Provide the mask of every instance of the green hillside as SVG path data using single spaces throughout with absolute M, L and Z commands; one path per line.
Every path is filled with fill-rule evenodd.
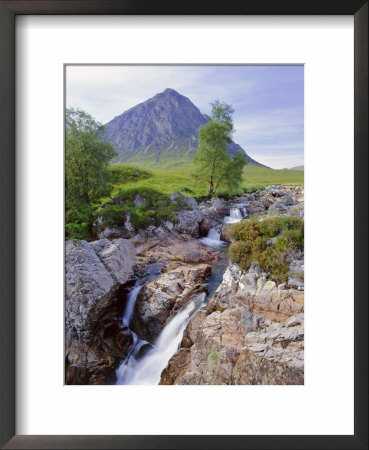
M 146 162 L 142 164 L 130 165 L 112 165 L 111 170 L 117 173 L 114 179 L 114 191 L 136 188 L 150 188 L 158 191 L 164 194 L 170 194 L 174 192 L 183 192 L 190 196 L 199 197 L 206 195 L 208 186 L 197 181 L 191 176 L 193 169 L 192 163 L 188 160 L 177 160 L 167 161 L 167 165 L 161 164 L 159 169 L 153 162 Z M 299 170 L 275 170 L 248 164 L 244 170 L 244 181 L 242 186 L 243 190 L 252 190 L 261 189 L 270 184 L 279 185 L 304 185 L 304 172 Z M 119 168 L 130 167 L 134 170 L 134 167 L 145 169 L 150 172 L 150 176 L 134 178 L 128 180 L 119 176 L 120 171 Z

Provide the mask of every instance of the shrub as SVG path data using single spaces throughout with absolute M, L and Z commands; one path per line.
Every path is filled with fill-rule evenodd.
M 304 242 L 304 223 L 301 218 L 289 217 L 273 217 L 259 222 L 257 218 L 237 223 L 232 226 L 228 234 L 234 242 L 230 246 L 228 254 L 230 260 L 237 263 L 242 270 L 248 270 L 252 263 L 257 264 L 265 271 L 277 282 L 285 282 L 289 275 L 289 266 L 287 262 L 289 252 L 293 250 L 299 249 L 303 250 Z
M 130 213 L 130 220 L 135 229 L 145 228 L 150 225 L 155 225 L 159 226 L 162 222 L 166 221 L 177 222 L 177 212 L 188 207 L 181 198 L 177 198 L 171 201 L 170 196 L 149 188 L 141 187 L 134 189 L 130 189 L 119 191 L 113 199 L 112 204 L 105 205 L 105 207 L 100 209 L 100 214 L 102 218 L 102 226 L 123 227 L 127 219 L 127 214 Z M 144 204 L 135 207 L 135 198 L 138 195 L 145 200 Z

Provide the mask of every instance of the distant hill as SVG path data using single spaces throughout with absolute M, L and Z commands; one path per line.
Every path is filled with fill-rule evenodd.
M 171 89 L 167 89 L 148 100 L 133 107 L 113 119 L 105 125 L 105 138 L 113 144 L 118 154 L 116 162 L 153 162 L 157 165 L 165 164 L 169 160 L 190 160 L 196 153 L 198 145 L 198 133 L 199 127 L 207 123 L 209 117 L 201 113 L 199 109 L 186 97 Z M 234 154 L 239 150 L 244 151 L 238 144 L 232 142 L 227 149 L 230 154 Z M 257 166 L 266 167 L 251 158 L 247 155 L 249 162 Z
M 289 169 L 290 170 L 304 170 L 304 165 L 300 165 L 302 166 L 296 166 Z

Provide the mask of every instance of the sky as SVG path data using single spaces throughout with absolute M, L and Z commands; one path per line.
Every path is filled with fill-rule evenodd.
M 210 103 L 217 99 L 232 105 L 235 132 L 233 138 L 251 157 L 259 162 L 275 169 L 288 168 L 304 164 L 304 68 L 300 65 L 291 66 L 283 65 L 276 66 L 270 65 L 180 66 L 156 65 L 82 66 L 66 66 L 66 106 L 85 110 L 101 123 L 106 123 L 128 109 L 148 99 L 168 88 L 174 89 L 191 100 L 203 113 L 210 114 L 211 110 Z

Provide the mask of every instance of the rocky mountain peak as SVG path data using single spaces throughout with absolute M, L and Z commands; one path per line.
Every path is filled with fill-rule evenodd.
M 196 153 L 198 145 L 198 131 L 201 126 L 207 123 L 209 117 L 202 114 L 198 108 L 189 99 L 173 89 L 168 88 L 153 97 L 133 107 L 116 117 L 105 125 L 105 136 L 108 141 L 112 142 L 118 154 L 117 162 L 145 162 L 154 161 L 157 165 L 166 160 L 191 159 Z M 240 146 L 232 142 L 229 146 L 229 152 L 234 155 L 237 150 L 243 150 Z M 250 158 L 251 163 L 259 164 Z

